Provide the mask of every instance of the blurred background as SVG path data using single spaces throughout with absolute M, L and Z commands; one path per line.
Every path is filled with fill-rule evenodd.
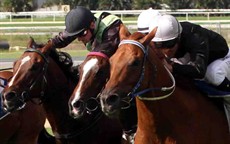
M 79 5 L 84 6 L 92 10 L 92 12 L 103 11 L 107 11 L 116 15 L 122 19 L 131 32 L 137 31 L 137 18 L 141 11 L 145 9 L 152 8 L 157 10 L 161 13 L 173 14 L 180 21 L 190 21 L 217 32 L 224 36 L 230 46 L 230 0 L 178 0 L 115 0 L 38 0 L 0 0 L 0 61 L 5 61 L 6 58 L 15 60 L 25 49 L 30 36 L 32 36 L 37 42 L 44 43 L 65 29 L 64 21 L 65 17 L 69 10 Z M 70 51 L 74 58 L 79 55 L 84 57 L 87 52 L 84 46 L 76 40 L 64 49 L 64 51 Z

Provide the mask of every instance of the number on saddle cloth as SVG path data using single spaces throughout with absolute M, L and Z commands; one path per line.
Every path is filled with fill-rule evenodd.
M 2 100 L 2 92 L 5 87 L 7 84 L 7 80 L 3 78 L 0 77 L 0 118 L 6 114 L 4 110 L 3 111 Z

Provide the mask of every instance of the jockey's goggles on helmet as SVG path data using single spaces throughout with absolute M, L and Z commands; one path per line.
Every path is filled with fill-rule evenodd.
M 172 40 L 164 41 L 154 42 L 154 45 L 155 43 L 156 48 L 173 48 L 178 41 L 178 38 L 176 38 Z

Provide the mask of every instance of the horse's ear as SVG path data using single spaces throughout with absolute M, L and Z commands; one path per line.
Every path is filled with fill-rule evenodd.
M 156 33 L 157 29 L 157 27 L 153 29 L 153 30 L 140 40 L 140 42 L 144 45 L 145 45 L 149 44 L 154 37 Z
M 120 25 L 119 35 L 120 41 L 126 38 L 130 35 L 132 34 L 129 32 L 127 27 L 123 24 Z
M 32 48 L 35 42 L 33 37 L 30 36 L 29 41 L 27 45 L 27 48 Z
M 44 53 L 48 53 L 52 50 L 53 44 L 51 40 L 50 40 L 43 46 L 45 47 L 41 48 L 41 52 Z

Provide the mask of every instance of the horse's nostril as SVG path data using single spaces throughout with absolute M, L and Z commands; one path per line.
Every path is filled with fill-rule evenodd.
M 10 92 L 9 92 L 5 94 L 4 93 L 4 98 L 8 101 L 16 97 L 16 92 L 12 91 Z
M 114 103 L 118 103 L 117 102 L 119 99 L 120 98 L 116 95 L 112 95 L 106 99 L 106 103 L 110 105 L 113 105 Z
M 77 101 L 73 103 L 73 107 L 77 109 L 80 109 L 81 105 L 82 107 L 82 102 L 78 101 Z

